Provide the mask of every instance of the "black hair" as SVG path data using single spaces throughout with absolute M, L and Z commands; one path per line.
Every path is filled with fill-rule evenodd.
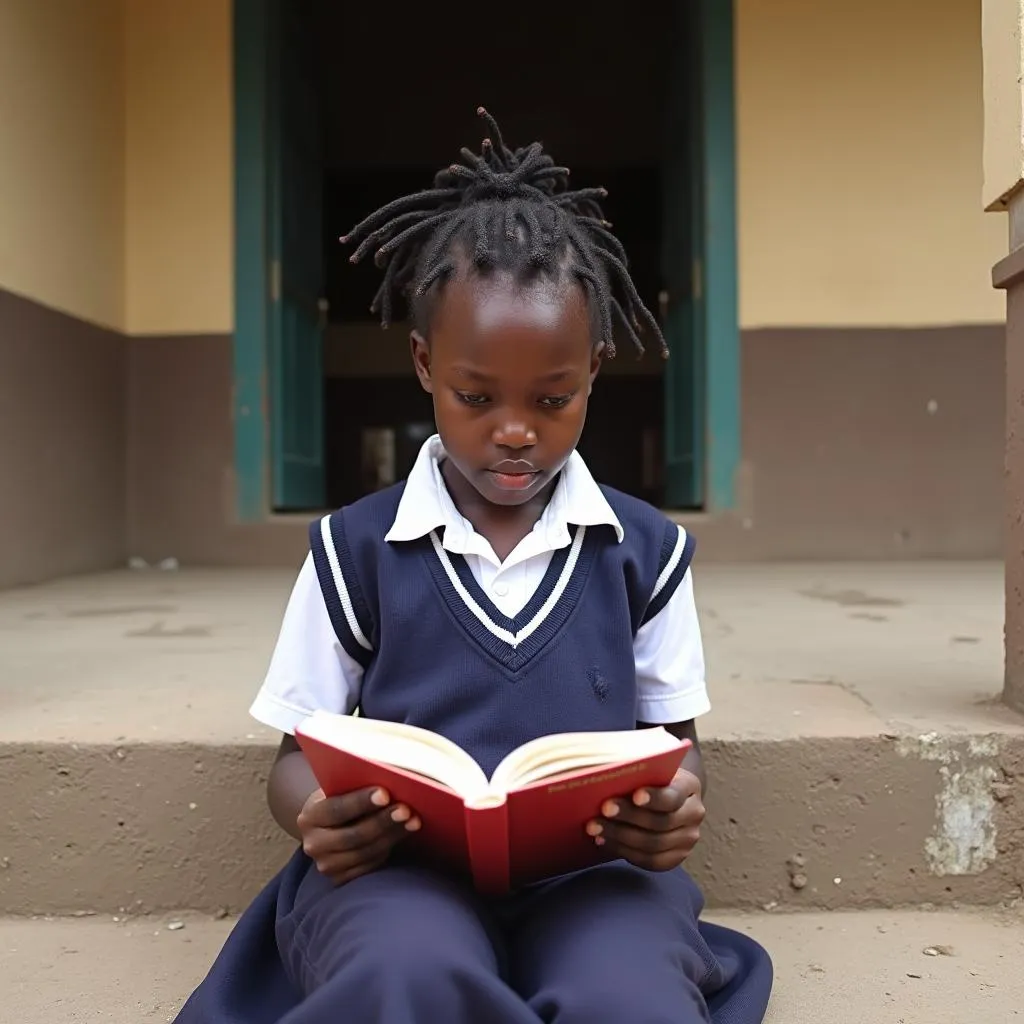
M 639 355 L 645 351 L 640 335 L 645 325 L 653 332 L 665 357 L 669 352 L 656 319 L 642 301 L 629 273 L 625 251 L 605 220 L 598 200 L 608 196 L 604 188 L 569 189 L 569 169 L 555 164 L 539 142 L 511 151 L 505 144 L 495 119 L 482 107 L 477 109 L 491 134 L 482 141 L 479 155 L 462 147 L 463 163 L 454 163 L 436 173 L 432 188 L 395 199 L 357 224 L 341 241 L 359 243 L 350 260 L 355 264 L 373 250 L 375 265 L 387 269 L 371 306 L 385 328 L 391 323 L 394 298 L 406 298 L 417 330 L 427 335 L 434 299 L 460 262 L 480 275 L 503 269 L 523 283 L 543 274 L 554 277 L 569 271 L 585 289 L 607 357 L 615 354 L 613 332 L 616 319 L 623 325 Z

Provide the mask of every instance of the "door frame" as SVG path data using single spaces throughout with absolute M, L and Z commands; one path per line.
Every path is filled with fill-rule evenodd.
M 271 238 L 269 229 L 270 199 L 270 0 L 233 0 L 234 164 L 234 214 L 235 252 L 233 366 L 231 398 L 234 440 L 234 501 L 236 518 L 242 522 L 259 522 L 271 515 L 269 386 L 272 274 Z
M 269 0 L 233 0 L 234 159 L 235 163 L 234 239 L 235 257 L 233 361 L 231 402 L 234 440 L 234 514 L 238 522 L 260 522 L 272 516 L 269 362 L 271 288 L 270 182 L 270 45 Z M 704 384 L 704 511 L 730 511 L 736 506 L 736 479 L 741 457 L 740 335 L 738 319 L 734 43 L 734 0 L 691 0 L 701 4 L 702 48 L 701 74 L 703 159 L 701 165 L 705 223 L 702 280 L 705 307 Z
M 704 301 L 704 500 L 705 511 L 732 511 L 736 505 L 736 481 L 741 459 L 741 344 L 738 303 L 737 194 L 735 84 L 735 5 L 733 0 L 698 0 L 702 7 L 701 76 L 704 219 L 703 289 Z

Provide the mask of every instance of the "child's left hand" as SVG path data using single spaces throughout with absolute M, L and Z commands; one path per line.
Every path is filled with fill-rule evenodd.
M 654 871 L 666 871 L 678 867 L 690 854 L 698 841 L 700 826 L 706 813 L 702 798 L 700 779 L 696 775 L 681 768 L 669 786 L 662 789 L 642 789 L 633 794 L 632 799 L 607 800 L 601 809 L 603 816 L 588 823 L 587 831 L 598 845 L 604 846 L 617 858 L 622 858 L 639 867 Z

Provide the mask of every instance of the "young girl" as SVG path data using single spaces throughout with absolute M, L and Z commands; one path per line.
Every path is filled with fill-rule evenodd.
M 568 175 L 536 144 L 510 152 L 489 114 L 480 110 L 490 132 L 481 149 L 438 173 L 432 189 L 397 199 L 358 225 L 344 241 L 358 242 L 353 262 L 371 253 L 386 272 L 373 305 L 387 325 L 396 295 L 411 300 L 413 367 L 434 405 L 437 434 L 424 445 L 406 482 L 357 502 L 311 526 L 311 550 L 292 592 L 266 681 L 252 705 L 253 716 L 285 734 L 267 786 L 271 814 L 302 846 L 241 918 L 208 976 L 177 1017 L 179 1024 L 538 1024 L 758 1024 L 765 1014 L 773 973 L 765 950 L 741 934 L 698 921 L 703 898 L 681 865 L 694 847 L 702 820 L 704 777 L 694 720 L 709 709 L 690 567 L 694 543 L 684 530 L 638 500 L 595 483 L 576 450 L 600 362 L 612 356 L 617 325 L 641 352 L 641 322 L 664 344 L 656 323 L 636 294 L 622 249 L 597 205 L 603 189 L 569 190 Z M 471 753 L 488 774 L 508 750 L 551 732 L 662 726 L 694 743 L 672 785 L 606 803 L 585 831 L 616 859 L 491 900 L 403 855 L 403 839 L 421 827 L 416 807 L 396 806 L 380 788 L 325 799 L 292 735 L 296 725 L 316 708 L 411 723 L 446 735 Z

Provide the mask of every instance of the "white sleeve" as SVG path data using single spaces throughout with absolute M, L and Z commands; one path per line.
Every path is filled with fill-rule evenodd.
M 703 645 L 693 590 L 692 570 L 688 568 L 665 605 L 648 621 L 642 625 L 635 636 L 634 647 L 638 692 L 637 721 L 657 725 L 688 721 L 705 714 L 711 709 L 706 687 Z
M 343 648 L 337 638 L 326 608 L 311 555 L 307 555 L 295 583 L 285 611 L 277 642 L 265 680 L 250 708 L 250 714 L 261 723 L 291 735 L 299 723 L 315 710 L 321 709 L 339 713 L 351 713 L 359 701 L 363 669 Z

